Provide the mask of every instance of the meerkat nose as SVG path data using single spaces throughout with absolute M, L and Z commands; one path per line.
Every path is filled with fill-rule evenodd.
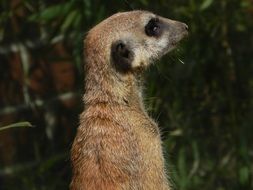
M 189 27 L 188 29 L 188 24 L 187 26 L 184 22 L 183 24 L 186 31 L 187 30 L 188 31 Z

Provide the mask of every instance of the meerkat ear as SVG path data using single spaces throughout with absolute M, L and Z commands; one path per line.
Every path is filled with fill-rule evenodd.
M 132 63 L 134 59 L 134 54 L 130 47 L 129 43 L 124 42 L 121 40 L 119 40 L 112 44 L 111 50 L 111 54 L 113 62 L 113 63 L 115 67 L 118 71 L 125 72 L 130 71 L 132 67 Z

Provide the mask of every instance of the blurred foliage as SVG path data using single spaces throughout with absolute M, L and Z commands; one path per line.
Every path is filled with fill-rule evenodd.
M 232 190 L 253 189 L 253 90 L 253 4 L 251 0 L 159 0 L 155 1 L 143 0 L 130 1 L 120 0 L 68 0 L 40 0 L 36 1 L 28 0 L 1 0 L 0 5 L 0 51 L 2 64 L 0 68 L 1 76 L 1 88 L 7 84 L 11 92 L 20 88 L 22 93 L 13 93 L 16 99 L 8 98 L 7 91 L 1 92 L 1 120 L 6 120 L 7 124 L 21 119 L 31 121 L 36 127 L 30 131 L 21 133 L 17 130 L 9 135 L 16 137 L 25 136 L 22 146 L 15 141 L 9 149 L 3 143 L 6 139 L 1 137 L 0 151 L 3 157 L 0 161 L 0 189 L 48 189 L 68 189 L 71 173 L 69 159 L 69 152 L 78 122 L 77 114 L 82 110 L 79 104 L 67 109 L 63 106 L 62 99 L 53 98 L 65 90 L 51 90 L 41 90 L 48 94 L 39 96 L 31 90 L 30 69 L 30 61 L 35 68 L 40 62 L 35 60 L 42 60 L 47 63 L 46 68 L 52 66 L 51 62 L 64 60 L 72 63 L 76 70 L 77 80 L 75 87 L 67 90 L 75 92 L 80 101 L 83 85 L 83 64 L 82 59 L 83 39 L 87 30 L 100 21 L 116 12 L 134 9 L 145 9 L 166 17 L 182 21 L 188 24 L 190 31 L 189 38 L 176 50 L 164 58 L 147 71 L 145 96 L 147 107 L 150 113 L 159 123 L 162 128 L 165 152 L 172 183 L 176 189 L 185 190 L 193 190 L 197 189 L 208 190 Z M 7 65 L 13 57 L 13 52 L 20 52 L 22 63 L 22 83 L 11 81 L 9 76 L 13 69 Z M 17 102 L 22 102 L 27 108 L 15 115 L 15 120 L 7 120 L 11 116 L 5 106 L 16 106 Z M 55 54 L 55 43 L 61 43 L 60 51 L 64 47 L 63 53 Z M 12 162 L 6 162 L 3 155 L 10 154 Z M 11 155 L 11 149 L 18 149 Z M 57 123 L 55 117 L 62 122 Z M 3 136 L 6 130 L 0 132 Z

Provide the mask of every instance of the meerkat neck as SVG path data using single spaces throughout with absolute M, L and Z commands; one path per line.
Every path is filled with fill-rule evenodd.
M 85 88 L 84 101 L 85 105 L 97 104 L 101 103 L 105 104 L 122 105 L 127 105 L 131 107 L 140 108 L 138 109 L 143 109 L 142 90 L 141 80 L 136 78 L 134 75 L 128 75 L 123 79 L 119 77 L 116 73 L 101 60 L 100 62 L 87 62 L 95 59 L 87 59 L 86 62 L 87 63 L 85 81 Z

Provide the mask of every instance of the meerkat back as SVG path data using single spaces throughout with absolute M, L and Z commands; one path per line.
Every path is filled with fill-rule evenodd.
M 70 187 L 71 190 L 169 190 L 171 189 L 168 181 L 164 165 L 160 135 L 158 126 L 148 115 L 143 104 L 142 95 L 142 74 L 150 64 L 174 48 L 181 39 L 186 36 L 188 27 L 183 23 L 164 18 L 146 11 L 132 11 L 130 12 L 118 13 L 108 18 L 97 25 L 89 31 L 84 42 L 86 63 L 85 64 L 85 79 L 84 110 L 80 116 L 80 125 L 78 129 L 76 137 L 72 146 L 71 157 L 73 172 L 72 181 Z

